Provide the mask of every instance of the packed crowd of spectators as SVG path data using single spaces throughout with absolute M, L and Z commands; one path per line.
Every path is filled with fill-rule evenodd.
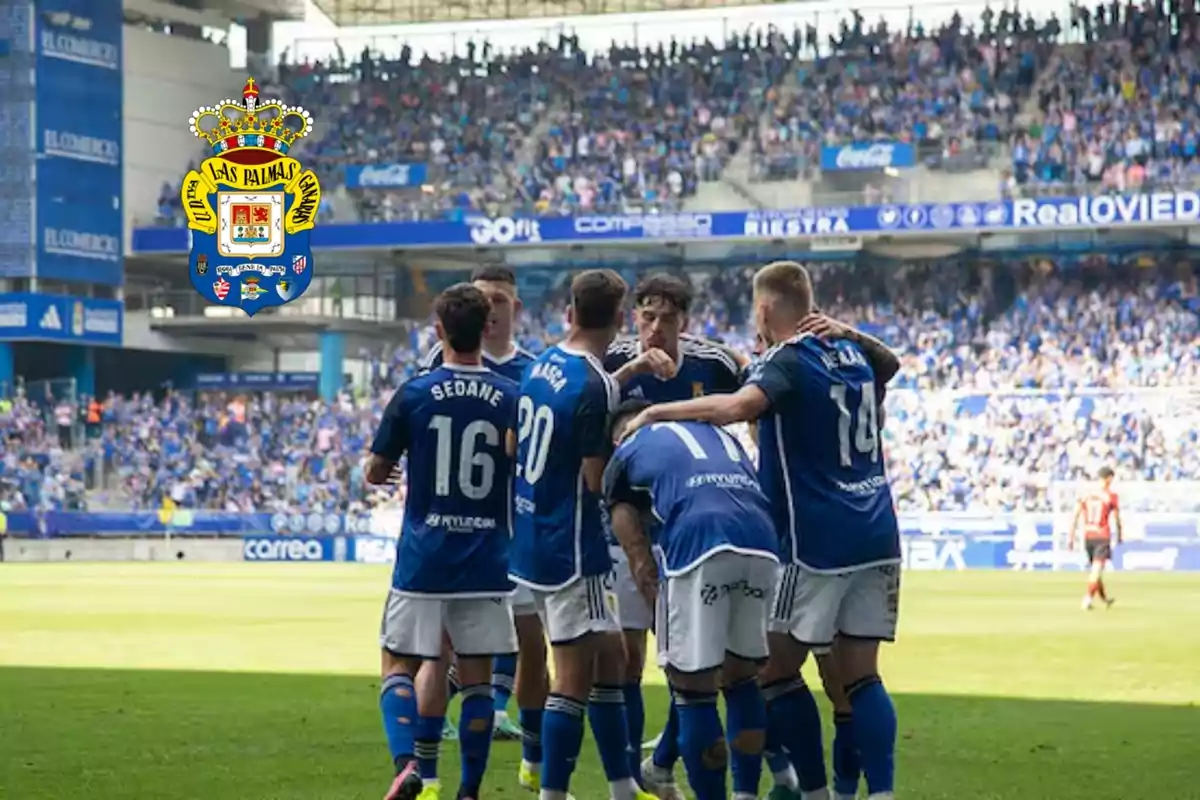
M 350 184 L 348 206 L 326 200 L 323 214 L 372 221 L 460 218 L 465 214 L 553 214 L 676 209 L 705 181 L 716 180 L 736 154 L 748 150 L 751 180 L 792 180 L 811 174 L 818 166 L 821 146 L 874 141 L 912 142 L 923 158 L 981 164 L 974 156 L 1013 147 L 1013 184 L 1062 184 L 1094 166 L 1096 147 L 1106 158 L 1131 163 L 1154 145 L 1172 153 L 1171 178 L 1190 159 L 1192 112 L 1181 111 L 1192 94 L 1192 29 L 1176 30 L 1177 11 L 1146 7 L 1076 12 L 1067 31 L 1053 13 L 1025 14 L 985 7 L 977 19 L 954 14 L 942 24 L 925 26 L 918 13 L 903 29 L 852 11 L 829 31 L 810 24 L 733 33 L 723 42 L 670 40 L 639 48 L 613 43 L 605 52 L 585 52 L 573 33 L 523 50 L 503 52 L 472 40 L 460 54 L 439 59 L 417 54 L 408 44 L 390 53 L 370 49 L 297 64 L 285 56 L 273 81 L 263 82 L 262 94 L 303 105 L 320 124 L 301 152 L 330 189 L 346 183 L 346 167 L 367 166 L 370 178 Z M 1013 128 L 1019 109 L 1038 86 L 1043 113 L 1031 124 Z M 165 186 L 158 213 L 164 223 L 179 222 L 178 189 Z M 1148 141 L 1128 143 L 1131 127 Z M 424 167 L 409 180 L 404 165 Z M 1060 46 L 1061 42 L 1087 40 L 1087 46 Z
M 1132 4 L 1076 8 L 1071 27 L 1081 30 L 1089 46 L 1061 49 L 1041 82 L 1038 118 L 1012 136 L 1012 191 L 1118 192 L 1197 184 L 1200 174 L 1200 119 L 1196 112 L 1197 87 L 1200 83 L 1200 57 L 1196 54 L 1200 22 L 1194 10 L 1160 0 L 1136 7 Z
M 1010 263 L 937 263 L 885 268 L 869 264 L 816 267 L 818 301 L 825 312 L 879 335 L 900 353 L 903 365 L 888 394 L 884 434 L 890 474 L 901 510 L 1048 509 L 1053 481 L 1084 479 L 1101 464 L 1112 464 L 1121 479 L 1192 479 L 1200 475 L 1200 264 L 1184 256 L 1160 255 Z M 302 395 L 169 392 L 164 396 L 107 397 L 97 411 L 98 421 L 72 442 L 70 408 L 20 397 L 0 408 L 0 507 L 82 508 L 97 494 L 83 491 L 100 463 L 107 502 L 122 507 L 157 509 L 168 499 L 172 507 L 251 511 L 355 511 L 401 502 L 394 490 L 369 490 L 363 483 L 360 462 L 392 388 L 415 371 L 418 353 L 431 341 L 429 326 L 417 326 L 409 339 L 375 358 L 374 378 L 329 404 Z M 692 329 L 748 351 L 752 345 L 746 302 L 751 268 L 695 275 L 700 300 L 692 315 Z M 537 351 L 563 335 L 561 292 L 553 291 L 526 313 L 520 342 Z
M 0 399 L 0 512 L 35 507 L 75 510 L 87 510 L 86 473 L 91 464 L 87 455 L 71 447 L 70 436 L 63 429 L 73 423 L 75 410 L 73 405 L 22 397 Z M 66 414 L 66 426 L 60 425 Z

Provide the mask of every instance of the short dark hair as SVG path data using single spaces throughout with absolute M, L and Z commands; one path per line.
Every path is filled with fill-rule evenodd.
M 1102 466 L 1098 471 L 1098 477 L 1101 479 L 1106 479 L 1114 477 L 1114 472 L 1111 468 L 1107 466 Z
M 576 276 L 571 284 L 571 294 L 575 325 L 584 330 L 603 330 L 615 324 L 628 289 L 627 284 L 616 272 L 606 269 L 598 269 L 585 271 Z
M 656 299 L 669 303 L 684 314 L 688 313 L 694 297 L 692 287 L 686 279 L 666 273 L 660 273 L 646 278 L 639 282 L 635 290 L 634 302 L 636 307 L 640 307 L 644 302 Z
M 609 421 L 608 438 L 610 442 L 614 435 L 619 422 L 631 416 L 635 416 L 652 404 L 643 398 L 630 398 L 621 402 L 617 407 L 611 416 Z
M 804 266 L 794 261 L 777 261 L 763 267 L 753 277 L 753 288 L 755 292 L 766 292 L 789 304 L 797 315 L 804 316 L 811 312 L 814 305 L 813 288 L 810 275 Z
M 491 312 L 491 304 L 484 293 L 469 283 L 459 283 L 449 287 L 439 294 L 434 302 L 434 311 L 445 333 L 447 343 L 452 351 L 465 354 L 479 351 L 482 345 L 482 337 Z
M 483 281 L 501 283 L 511 285 L 515 287 L 517 283 L 515 273 L 508 267 L 501 265 L 485 265 L 475 268 L 472 272 L 470 278 L 470 282 Z

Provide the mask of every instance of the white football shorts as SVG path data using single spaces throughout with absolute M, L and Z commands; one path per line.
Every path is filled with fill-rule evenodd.
M 670 666 L 683 673 L 694 673 L 721 667 L 728 654 L 749 661 L 764 661 L 768 654 L 767 634 L 770 606 L 779 570 L 777 562 L 770 558 L 726 551 L 715 554 L 685 574 L 665 579 L 659 595 L 656 633 L 659 666 Z
M 631 572 L 626 554 L 620 546 L 610 547 L 610 555 L 613 561 L 614 589 L 616 596 L 620 627 L 624 630 L 646 631 L 654 628 L 654 611 L 639 590 Z
M 817 573 L 792 563 L 782 570 L 774 603 L 770 628 L 772 632 L 787 633 L 797 641 L 818 650 L 832 646 L 836 636 L 841 635 L 850 638 L 894 641 L 897 628 L 900 585 L 900 565 L 886 565 L 833 574 Z
M 514 654 L 518 650 L 509 598 L 442 598 L 437 596 L 402 594 L 393 589 L 389 594 L 385 607 L 380 636 L 381 647 L 398 656 L 438 659 L 442 653 L 443 632 L 448 635 L 454 652 L 461 657 L 485 657 Z
M 530 588 L 521 584 L 517 584 L 511 602 L 514 616 L 537 615 L 537 608 Z
M 551 645 L 563 645 L 570 644 L 589 634 L 619 632 L 616 597 L 612 587 L 612 573 L 604 575 L 581 577 L 565 587 L 553 591 L 531 590 L 535 607 Z

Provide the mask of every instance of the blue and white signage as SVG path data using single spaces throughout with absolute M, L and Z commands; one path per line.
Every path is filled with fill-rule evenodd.
M 123 305 L 120 301 L 52 295 L 14 293 L 0 295 L 0 340 L 44 340 L 78 344 L 121 345 L 123 332 Z
M 872 170 L 876 171 L 888 168 L 910 168 L 916 166 L 916 151 L 914 145 L 902 142 L 858 142 L 842 145 L 826 145 L 821 148 L 821 171 Z
M 316 250 L 563 245 L 586 245 L 714 241 L 812 240 L 821 237 L 926 237 L 930 235 L 1041 232 L 1109 228 L 1194 226 L 1200 224 L 1200 192 L 1180 191 L 1120 196 L 1028 198 L 986 203 L 954 203 L 835 207 L 745 212 L 622 214 L 572 217 L 469 217 L 462 221 L 331 224 L 320 225 L 312 232 L 311 245 Z M 186 229 L 154 227 L 134 230 L 133 250 L 140 253 L 187 253 L 189 235 Z
M 375 165 L 346 165 L 345 170 L 345 184 L 348 189 L 386 188 L 401 188 L 419 186 L 427 182 L 427 166 L 423 163 L 408 164 L 404 163 L 394 163 Z
M 123 282 L 123 127 L 122 120 L 123 86 L 122 70 L 123 16 L 120 4 L 99 4 L 82 0 L 54 0 L 37 4 L 35 85 L 37 222 L 35 273 L 38 277 L 65 281 L 119 285 Z
M 201 373 L 195 376 L 195 389 L 204 390 L 285 391 L 318 391 L 319 373 L 313 372 L 236 372 L 234 373 Z

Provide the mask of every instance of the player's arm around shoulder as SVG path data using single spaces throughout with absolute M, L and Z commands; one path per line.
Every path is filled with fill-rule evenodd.
M 797 359 L 790 346 L 783 344 L 773 348 L 751 365 L 744 385 L 735 392 L 708 395 L 688 400 L 652 406 L 639 414 L 630 424 L 630 431 L 655 422 L 695 420 L 722 426 L 743 422 L 749 423 L 759 419 L 773 406 L 777 405 L 793 392 L 794 383 L 787 364 Z
M 881 387 L 889 382 L 896 375 L 900 368 L 900 360 L 884 342 L 849 325 L 838 321 L 819 312 L 813 312 L 800 323 L 800 332 L 807 333 L 826 339 L 844 339 L 855 343 L 861 349 L 871 365 L 878 383 Z
M 364 472 L 365 481 L 372 485 L 385 485 L 393 482 L 393 475 L 409 446 L 409 432 L 408 417 L 411 412 L 410 404 L 408 400 L 410 393 L 410 383 L 406 382 L 395 391 L 388 403 L 382 416 L 365 463 Z
M 724 426 L 742 422 L 752 422 L 764 414 L 771 405 L 770 399 L 760 386 L 751 384 L 745 386 L 733 393 L 707 395 L 693 399 L 651 406 L 639 414 L 629 425 L 630 432 L 656 422 L 691 420 L 706 422 L 719 426 Z

